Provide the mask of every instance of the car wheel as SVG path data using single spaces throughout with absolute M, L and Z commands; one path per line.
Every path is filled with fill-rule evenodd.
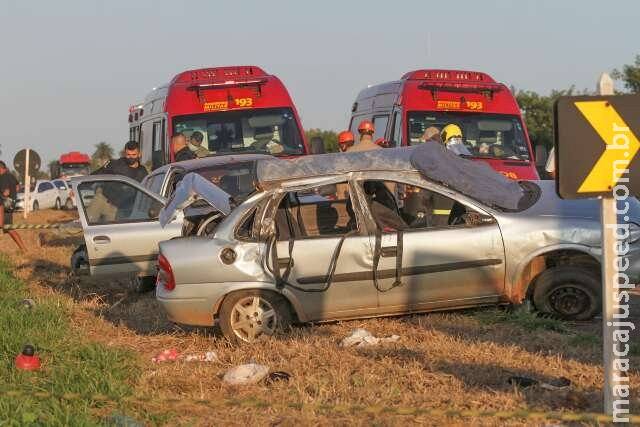
M 155 290 L 156 286 L 156 276 L 138 276 L 133 279 L 133 286 L 136 293 L 143 294 Z
M 223 302 L 219 314 L 219 325 L 225 337 L 234 343 L 252 343 L 261 338 L 271 336 L 288 329 L 291 324 L 291 312 L 288 302 L 281 296 L 272 292 L 260 290 L 239 291 L 227 296 Z
M 69 197 L 66 201 L 64 206 L 65 210 L 72 210 L 74 208 L 73 203 L 73 202 Z
M 592 318 L 600 312 L 602 301 L 599 277 L 589 270 L 579 267 L 563 266 L 549 269 L 540 274 L 536 280 L 533 295 L 533 302 L 538 311 L 549 314 L 568 320 L 587 320 Z
M 61 208 L 61 202 L 59 198 L 57 198 L 55 202 L 55 206 L 53 207 L 57 210 L 60 210 Z
M 86 247 L 85 245 L 80 245 L 74 252 L 71 257 L 71 266 L 72 274 L 77 276 L 82 275 L 89 275 L 89 262 Z
M 39 205 L 38 201 L 34 201 L 33 203 L 32 210 L 35 211 L 39 210 Z

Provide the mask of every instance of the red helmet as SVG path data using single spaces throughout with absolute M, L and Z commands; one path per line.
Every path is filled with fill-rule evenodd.
M 361 134 L 367 134 L 371 135 L 374 133 L 375 129 L 373 123 L 367 120 L 363 120 L 359 125 L 358 128 L 358 132 Z
M 374 141 L 374 145 L 375 144 L 382 147 L 387 148 L 387 142 L 382 136 Z
M 355 138 L 352 132 L 347 130 L 348 131 L 343 131 L 338 134 L 338 143 L 342 145 L 343 144 L 356 141 L 355 140 Z

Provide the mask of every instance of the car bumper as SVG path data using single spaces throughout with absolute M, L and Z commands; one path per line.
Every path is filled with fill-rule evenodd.
M 161 283 L 156 288 L 156 299 L 166 313 L 169 320 L 176 323 L 197 326 L 214 326 L 218 307 L 224 296 L 231 292 L 246 289 L 261 289 L 273 287 L 269 284 L 261 282 L 232 282 L 224 283 L 178 284 L 172 291 L 167 291 Z

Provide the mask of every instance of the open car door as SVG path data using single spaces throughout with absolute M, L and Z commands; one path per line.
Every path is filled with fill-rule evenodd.
M 91 275 L 102 275 L 126 273 L 136 273 L 142 275 L 155 275 L 159 242 L 181 235 L 183 216 L 179 216 L 164 227 L 160 225 L 159 214 L 165 203 L 165 199 L 142 186 L 136 181 L 124 176 L 116 175 L 96 175 L 72 178 L 81 223 L 83 228 Z

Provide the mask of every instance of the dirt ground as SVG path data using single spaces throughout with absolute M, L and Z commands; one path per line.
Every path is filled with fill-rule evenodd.
M 55 293 L 68 299 L 74 325 L 90 338 L 108 345 L 132 349 L 137 353 L 144 373 L 137 381 L 137 392 L 144 396 L 208 398 L 256 398 L 267 401 L 493 410 L 550 410 L 601 412 L 603 374 L 601 367 L 600 320 L 578 324 L 557 322 L 562 327 L 537 327 L 501 319 L 505 312 L 495 309 L 483 309 L 297 327 L 285 336 L 264 341 L 252 348 L 230 346 L 211 330 L 181 327 L 168 322 L 157 304 L 153 293 L 139 295 L 134 293 L 128 281 L 71 276 L 68 266 L 72 250 L 82 242 L 82 234 L 55 231 L 20 231 L 30 250 L 25 256 L 19 255 L 8 236 L 0 238 L 0 251 L 9 254 L 16 266 L 16 275 L 24 280 L 36 299 Z M 261 425 L 398 425 L 411 422 L 433 425 L 449 424 L 524 425 L 524 420 L 440 418 L 290 409 L 226 407 L 213 409 L 202 406 L 167 408 L 149 402 L 149 410 L 168 413 L 166 422 L 195 425 L 240 425 L 252 422 Z M 228 386 L 220 379 L 229 367 L 252 361 L 292 374 L 290 381 L 239 387 Z M 365 328 L 377 336 L 400 335 L 400 341 L 367 348 L 340 348 L 337 343 L 355 328 Z M 151 363 L 152 356 L 169 347 L 184 353 L 201 353 L 216 350 L 220 360 L 214 363 L 186 362 Z M 531 377 L 543 382 L 563 376 L 571 380 L 571 387 L 563 390 L 546 390 L 539 387 L 519 388 L 508 383 L 507 379 L 513 375 Z M 632 412 L 640 414 L 640 356 L 637 352 L 640 335 L 635 334 L 636 353 L 632 360 Z M 60 211 L 40 211 L 29 215 L 29 223 L 49 223 L 72 219 L 75 213 Z M 635 293 L 632 308 L 635 324 L 640 328 L 640 294 Z

